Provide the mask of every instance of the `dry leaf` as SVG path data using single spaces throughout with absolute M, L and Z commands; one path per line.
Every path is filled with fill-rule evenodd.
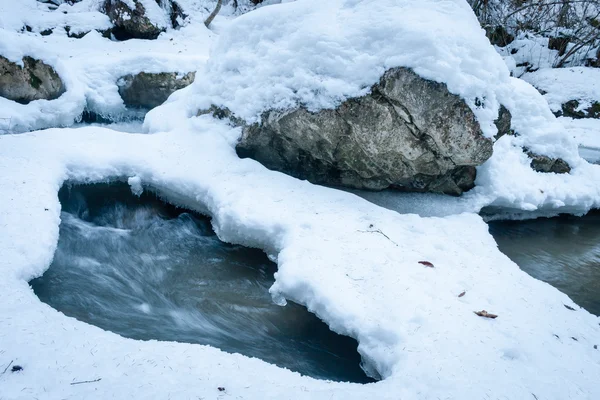
M 458 295 L 459 298 L 464 296 L 466 293 L 464 290 L 463 292 Z
M 434 266 L 431 262 L 427 261 L 419 261 L 418 263 L 423 265 L 427 267 L 434 268 Z
M 482 311 L 474 312 L 474 313 L 479 316 L 487 318 L 494 319 L 498 317 L 497 315 L 489 313 L 485 310 L 480 310 Z

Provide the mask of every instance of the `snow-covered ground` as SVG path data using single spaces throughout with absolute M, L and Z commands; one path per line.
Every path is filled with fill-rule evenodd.
M 347 193 L 312 185 L 269 170 L 250 160 L 239 160 L 232 147 L 237 131 L 203 116 L 190 120 L 177 134 L 135 135 L 97 127 L 53 130 L 0 138 L 1 187 L 0 250 L 3 256 L 0 290 L 0 337 L 2 366 L 13 360 L 24 367 L 24 373 L 0 376 L 5 398 L 88 398 L 129 397 L 218 398 L 217 386 L 225 387 L 228 394 L 242 398 L 525 398 L 530 393 L 549 399 L 596 399 L 600 392 L 596 379 L 600 371 L 600 353 L 592 347 L 600 340 L 599 319 L 574 305 L 565 295 L 525 274 L 497 249 L 485 223 L 476 214 L 463 214 L 442 218 L 424 218 L 387 211 Z M 97 181 L 117 178 L 134 178 L 162 193 L 167 199 L 212 215 L 216 233 L 225 241 L 262 248 L 277 261 L 279 270 L 271 291 L 275 300 L 289 299 L 306 305 L 337 332 L 355 337 L 367 365 L 386 379 L 366 386 L 316 381 L 239 355 L 230 355 L 208 347 L 182 344 L 133 341 L 68 318 L 37 300 L 26 281 L 44 272 L 51 260 L 57 242 L 60 207 L 56 194 L 63 181 Z M 484 309 L 499 315 L 496 320 L 483 319 L 472 312 Z M 74 381 L 99 379 L 94 385 L 69 385 Z M 436 268 L 427 268 L 417 262 L 430 260 Z
M 600 167 L 579 158 L 578 147 L 584 135 L 564 134 L 568 121 L 556 120 L 543 96 L 523 80 L 512 78 L 500 55 L 490 45 L 465 1 L 361 0 L 300 0 L 262 8 L 234 19 L 217 18 L 213 33 L 198 23 L 165 32 L 155 41 L 112 42 L 93 32 L 80 39 L 20 33 L 4 25 L 0 39 L 0 53 L 14 61 L 27 54 L 46 60 L 66 79 L 67 91 L 60 99 L 20 105 L 0 98 L 0 109 L 14 119 L 19 130 L 72 125 L 85 107 L 109 114 L 124 110 L 115 82 L 120 75 L 142 71 L 198 71 L 195 82 L 146 115 L 143 130 L 151 134 L 117 132 L 137 130 L 136 125 L 52 129 L 0 137 L 0 358 L 0 371 L 12 361 L 24 368 L 23 372 L 0 374 L 0 398 L 108 398 L 381 399 L 600 399 L 600 319 L 577 307 L 565 294 L 525 274 L 499 250 L 478 213 L 483 207 L 496 207 L 512 213 L 547 215 L 568 212 L 579 214 L 600 206 Z M 69 318 L 39 301 L 26 282 L 47 270 L 57 244 L 61 208 L 56 194 L 64 181 L 91 182 L 125 178 L 136 192 L 140 184 L 157 191 L 170 201 L 210 215 L 217 235 L 225 241 L 263 249 L 279 266 L 271 291 L 274 301 L 284 305 L 285 298 L 305 305 L 337 332 L 357 338 L 367 371 L 384 380 L 366 385 L 318 381 L 257 360 L 205 346 L 128 339 Z M 410 195 L 410 204 L 390 193 L 387 206 L 403 212 L 423 211 L 422 216 L 391 211 L 343 191 L 321 187 L 268 170 L 255 161 L 238 159 L 234 147 L 241 130 L 197 111 L 213 103 L 225 106 L 251 121 L 267 108 L 303 104 L 315 109 L 334 106 L 346 98 L 365 93 L 386 68 L 406 65 L 427 78 L 447 83 L 451 91 L 463 97 L 475 112 L 487 136 L 492 136 L 499 103 L 510 109 L 518 136 L 504 136 L 495 143 L 493 157 L 478 169 L 477 187 L 461 198 Z M 573 168 L 569 175 L 534 173 L 522 148 L 565 159 Z M 483 309 L 500 316 L 492 321 L 473 314 Z M 23 17 L 3 0 L 0 6 Z M 70 383 L 100 379 L 88 385 Z M 424 266 L 418 261 L 430 261 L 434 268 Z
M 57 100 L 37 100 L 25 105 L 16 103 L 0 97 L 0 116 L 12 133 L 52 127 L 73 125 L 85 109 L 115 119 L 126 119 L 129 114 L 118 92 L 117 80 L 122 76 L 142 72 L 177 72 L 182 74 L 199 69 L 206 61 L 213 34 L 201 23 L 187 25 L 178 30 L 169 30 L 153 41 L 134 39 L 122 42 L 112 41 L 93 29 L 106 29 L 109 22 L 106 16 L 97 11 L 99 0 L 87 0 L 71 6 L 63 4 L 60 10 L 50 11 L 44 9 L 45 5 L 33 0 L 16 1 L 2 0 L 0 4 L 0 25 L 3 29 L 0 38 L 0 54 L 12 61 L 20 63 L 23 56 L 32 56 L 54 67 L 64 81 L 67 91 Z M 63 27 L 67 22 L 82 32 L 90 32 L 81 39 L 68 37 Z M 49 26 L 55 26 L 54 32 L 48 36 L 41 36 L 36 32 L 44 30 Z M 34 32 L 20 32 L 24 25 L 33 26 Z M 70 13 L 64 14 L 60 11 L 64 8 Z M 55 20 L 59 15 L 60 23 Z M 72 24 L 79 21 L 79 25 Z
M 591 106 L 595 102 L 600 102 L 600 69 L 585 67 L 575 67 L 571 68 L 545 68 L 535 72 L 523 75 L 523 79 L 542 91 L 546 92 L 545 97 L 552 111 L 560 111 L 562 105 L 572 100 L 578 100 L 580 109 L 585 109 Z

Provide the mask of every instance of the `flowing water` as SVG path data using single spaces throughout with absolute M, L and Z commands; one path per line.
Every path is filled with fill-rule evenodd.
M 542 218 L 524 221 L 495 221 L 489 223 L 490 232 L 496 240 L 500 250 L 515 262 L 526 272 L 532 276 L 548 283 L 570 296 L 575 302 L 595 315 L 600 315 L 600 212 L 593 212 L 583 217 L 565 216 L 554 218 Z
M 45 274 L 30 283 L 41 300 L 67 315 L 130 338 L 146 340 L 152 339 L 204 344 L 254 357 L 317 378 L 365 383 L 374 381 L 365 375 L 359 365 L 361 361 L 355 339 L 336 334 L 306 308 L 290 302 L 283 307 L 274 304 L 268 292 L 276 267 L 261 251 L 223 243 L 214 234 L 208 218 L 168 205 L 147 192 L 139 198 L 133 196 L 126 184 L 98 184 L 62 187 L 59 196 L 62 208 L 59 243 L 53 262 Z

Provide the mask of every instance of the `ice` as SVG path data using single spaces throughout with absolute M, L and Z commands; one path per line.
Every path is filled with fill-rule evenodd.
M 131 190 L 133 194 L 139 197 L 143 192 L 143 188 L 141 179 L 139 176 L 136 176 L 128 178 L 128 183 L 130 186 Z

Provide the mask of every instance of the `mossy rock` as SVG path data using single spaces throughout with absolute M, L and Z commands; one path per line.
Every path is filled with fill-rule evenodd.
M 22 59 L 23 67 L 17 64 L 8 60 L 7 58 L 0 56 L 0 96 L 4 97 L 22 104 L 26 104 L 32 101 L 41 99 L 52 100 L 57 98 L 64 93 L 66 89 L 60 77 L 52 67 L 45 63 L 27 56 Z

